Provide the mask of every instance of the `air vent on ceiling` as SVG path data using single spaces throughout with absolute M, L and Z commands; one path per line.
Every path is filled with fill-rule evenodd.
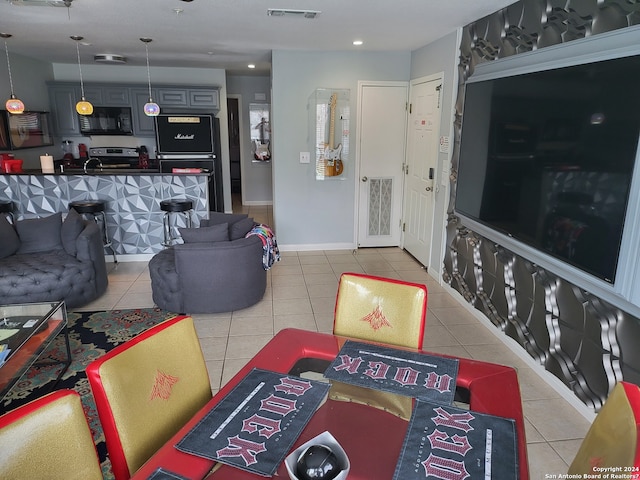
M 122 64 L 126 63 L 127 60 L 125 56 L 114 54 L 95 54 L 94 57 L 94 61 L 100 63 Z
M 18 6 L 41 6 L 64 7 L 70 7 L 73 0 L 7 0 L 12 4 Z
M 305 18 L 312 19 L 316 18 L 321 12 L 312 10 L 302 10 L 280 9 L 267 9 L 267 16 L 292 16 L 301 17 Z

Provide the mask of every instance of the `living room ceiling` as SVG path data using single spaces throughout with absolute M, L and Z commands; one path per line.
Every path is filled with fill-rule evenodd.
M 53 63 L 73 63 L 77 61 L 75 42 L 68 37 L 72 35 L 84 36 L 80 51 L 83 64 L 94 63 L 94 56 L 103 54 L 124 56 L 128 65 L 145 65 L 145 48 L 139 37 L 150 37 L 149 54 L 151 66 L 222 68 L 234 73 L 250 74 L 248 63 L 256 66 L 253 72 L 264 74 L 270 71 L 271 50 L 323 51 L 410 51 L 425 45 L 471 22 L 512 4 L 512 0 L 179 0 L 0 0 L 0 31 L 14 35 L 8 40 L 9 52 Z M 268 15 L 268 9 L 293 10 L 289 15 Z M 306 18 L 300 11 L 320 12 L 313 18 Z M 361 40 L 363 45 L 354 47 L 353 40 Z

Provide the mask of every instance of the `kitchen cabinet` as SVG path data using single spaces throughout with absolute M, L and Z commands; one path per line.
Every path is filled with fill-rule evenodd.
M 149 97 L 148 87 L 143 84 L 114 84 L 84 83 L 85 98 L 96 107 L 103 106 L 124 106 L 132 108 L 133 120 L 133 131 L 135 136 L 150 137 L 155 135 L 155 131 L 153 117 L 147 117 L 144 113 L 143 108 Z M 52 82 L 48 84 L 52 116 L 53 132 L 58 136 L 81 136 L 78 117 L 75 106 L 81 97 L 80 83 L 63 82 Z M 185 86 L 177 85 L 164 85 L 153 89 L 152 96 L 161 108 L 205 109 L 209 112 L 217 113 L 220 107 L 219 89 L 215 87 Z
M 170 107 L 205 108 L 217 111 L 219 108 L 219 90 L 208 88 L 196 88 L 162 87 L 158 89 L 158 102 L 161 107 Z
M 52 113 L 52 119 L 53 129 L 56 134 L 60 136 L 76 136 L 80 135 L 78 117 L 75 108 L 75 106 L 80 97 L 80 88 L 72 85 L 49 85 L 49 94 Z

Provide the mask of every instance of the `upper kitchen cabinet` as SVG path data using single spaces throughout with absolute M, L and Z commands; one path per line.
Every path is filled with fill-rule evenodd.
M 84 90 L 86 100 L 92 103 L 94 107 L 131 107 L 133 115 L 133 135 L 141 137 L 150 137 L 155 135 L 153 117 L 147 117 L 143 111 L 144 104 L 149 101 L 149 93 L 148 86 L 141 84 L 109 84 L 85 83 Z M 152 96 L 162 109 L 187 110 L 205 110 L 215 114 L 220 109 L 219 89 L 215 87 L 172 85 L 165 85 L 153 89 Z M 48 85 L 52 113 L 53 127 L 56 136 L 81 136 L 78 117 L 75 107 L 81 96 L 80 85 L 69 82 L 52 82 Z
M 154 123 L 154 117 L 147 116 L 144 112 L 144 106 L 149 100 L 149 89 L 140 87 L 142 88 L 132 88 L 130 92 L 133 108 L 133 127 L 135 136 L 155 136 Z M 157 95 L 155 88 L 152 92 L 152 97 L 155 99 Z
M 80 98 L 80 88 L 72 85 L 49 85 L 49 95 L 52 113 L 53 127 L 55 133 L 60 136 L 75 135 L 80 135 L 78 116 L 75 109 L 75 105 Z
M 186 88 L 182 87 L 158 87 L 158 102 L 161 108 L 166 107 L 205 108 L 216 112 L 219 108 L 219 89 L 191 87 Z

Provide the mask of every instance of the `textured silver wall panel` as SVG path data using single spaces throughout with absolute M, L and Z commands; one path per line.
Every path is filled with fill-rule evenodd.
M 616 382 L 623 379 L 640 385 L 640 352 L 637 345 L 640 334 L 640 320 L 570 283 L 547 272 L 528 261 L 461 225 L 454 213 L 454 205 L 465 82 L 476 66 L 481 63 L 572 41 L 578 39 L 640 24 L 640 2 L 635 0 L 524 0 L 464 27 L 462 34 L 458 92 L 454 125 L 455 139 L 451 170 L 451 188 L 446 235 L 447 249 L 444 260 L 444 279 L 472 305 L 486 315 L 495 326 L 520 344 L 524 350 L 571 389 L 580 400 L 597 411 L 601 406 Z M 564 173 L 584 190 L 597 193 L 599 187 L 583 174 Z M 606 211 L 610 205 L 620 203 L 599 197 L 599 207 L 605 217 L 619 213 Z M 561 180 L 550 178 L 549 182 Z
M 68 204 L 73 201 L 99 199 L 107 201 L 105 211 L 108 230 L 115 251 L 120 254 L 152 254 L 162 250 L 163 234 L 163 213 L 160 209 L 160 201 L 172 198 L 186 198 L 192 200 L 194 204 L 193 220 L 195 225 L 199 224 L 200 219 L 208 218 L 208 192 L 207 177 L 202 175 L 16 175 L 0 175 L 0 199 L 13 200 L 15 207 L 15 215 L 17 219 L 45 216 L 58 212 L 68 213 Z M 181 217 L 176 226 L 185 226 Z

